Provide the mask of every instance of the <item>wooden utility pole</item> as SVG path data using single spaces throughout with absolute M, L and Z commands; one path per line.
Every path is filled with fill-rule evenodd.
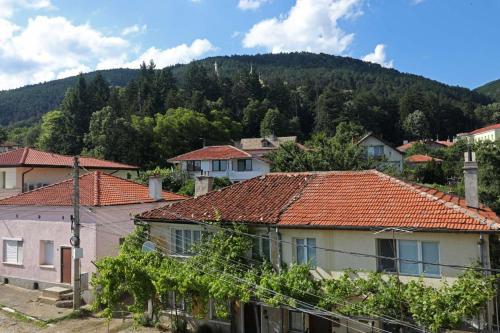
M 73 309 L 77 311 L 80 307 L 81 288 L 80 273 L 80 259 L 82 255 L 80 247 L 80 217 L 79 212 L 80 208 L 79 199 L 79 160 L 77 156 L 74 157 L 73 174 L 73 203 L 74 213 L 72 223 L 72 232 L 71 243 L 72 247 L 73 275 L 72 283 L 73 287 Z

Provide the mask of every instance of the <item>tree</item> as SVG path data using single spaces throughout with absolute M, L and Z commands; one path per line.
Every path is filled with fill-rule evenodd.
M 332 86 L 334 85 L 329 85 L 321 95 L 319 96 L 316 113 L 315 126 L 316 132 L 323 132 L 329 135 L 333 135 L 335 133 L 335 129 L 338 124 L 342 122 L 349 121 L 348 117 L 345 114 L 347 107 L 347 102 L 349 99 L 349 93 L 339 91 Z
M 247 137 L 258 137 L 260 134 L 260 126 L 263 119 L 266 114 L 266 111 L 269 110 L 269 102 L 266 100 L 261 101 L 254 99 L 250 99 L 247 105 L 243 110 L 243 116 L 242 123 L 244 132 Z
M 40 135 L 37 142 L 37 147 L 45 151 L 47 151 L 62 154 L 73 154 L 76 150 L 75 145 L 75 141 L 76 134 L 73 130 L 72 125 L 72 120 L 68 114 L 68 113 L 58 110 L 54 110 L 44 115 L 42 119 L 41 126 Z
M 429 124 L 427 118 L 423 112 L 419 110 L 416 110 L 408 115 L 403 123 L 403 127 L 408 135 L 412 138 L 417 139 L 424 139 L 429 138 Z
M 7 139 L 8 133 L 4 127 L 0 127 L 0 143 L 2 143 L 6 141 Z
M 281 135 L 286 134 L 287 128 L 287 123 L 285 117 L 281 114 L 279 110 L 275 108 L 276 109 L 269 109 L 266 113 L 261 123 L 260 128 L 260 133 L 261 137 L 272 135 L 277 135 L 277 136 Z

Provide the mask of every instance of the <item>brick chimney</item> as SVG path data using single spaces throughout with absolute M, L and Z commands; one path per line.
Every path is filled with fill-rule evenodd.
M 163 199 L 162 179 L 159 175 L 149 176 L 149 194 L 150 198 L 156 201 L 164 200 Z
M 473 208 L 479 208 L 478 182 L 478 167 L 475 156 L 475 153 L 471 151 L 469 146 L 468 151 L 464 153 L 465 158 L 464 167 L 463 166 L 464 174 L 465 198 L 467 206 Z
M 206 194 L 211 191 L 212 191 L 214 178 L 213 177 L 201 175 L 202 176 L 197 176 L 195 180 L 195 190 L 194 197 L 197 197 Z

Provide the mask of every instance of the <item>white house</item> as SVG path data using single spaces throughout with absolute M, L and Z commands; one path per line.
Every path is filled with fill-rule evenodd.
M 270 172 L 270 164 L 265 158 L 253 155 L 236 147 L 229 145 L 224 145 L 220 146 L 209 146 L 177 156 L 169 159 L 168 162 L 176 165 L 182 170 L 188 172 L 191 177 L 201 175 L 205 175 L 213 177 L 227 177 L 233 182 L 237 182 L 259 176 Z
M 320 279 L 328 279 L 337 276 L 347 269 L 385 272 L 389 274 L 397 273 L 403 282 L 422 277 L 427 285 L 438 285 L 445 281 L 453 282 L 462 272 L 440 264 L 470 266 L 481 261 L 485 268 L 490 268 L 490 239 L 498 237 L 500 218 L 490 209 L 479 204 L 477 197 L 477 164 L 473 161 L 466 161 L 466 199 L 400 180 L 374 170 L 291 173 L 272 173 L 245 181 L 198 197 L 143 213 L 139 218 L 150 225 L 151 238 L 174 253 L 186 255 L 190 244 L 198 239 L 200 231 L 212 227 L 205 222 L 217 219 L 223 222 L 246 223 L 253 234 L 260 235 L 254 252 L 269 257 L 274 265 L 309 262 L 312 266 L 311 274 Z M 371 326 L 339 319 L 343 326 L 333 327 L 333 323 L 316 316 L 286 308 L 275 308 L 257 303 L 240 305 L 233 321 L 235 332 L 255 332 L 259 326 L 261 332 L 332 332 L 346 332 L 350 331 L 373 332 Z M 380 259 L 374 256 L 415 260 L 417 263 Z M 384 327 L 381 322 L 371 320 L 376 327 Z M 489 312 L 486 319 L 491 322 L 493 314 Z M 254 313 L 261 313 L 256 324 Z M 366 254 L 361 256 L 350 253 Z
M 260 138 L 243 138 L 235 143 L 236 147 L 245 151 L 255 156 L 261 156 L 263 157 L 267 154 L 279 148 L 281 144 L 291 142 L 297 144 L 297 137 L 295 136 L 278 137 L 273 135 Z
M 56 285 L 70 286 L 72 268 L 70 239 L 71 235 L 71 217 L 73 213 L 72 199 L 73 181 L 68 180 L 40 188 L 0 200 L 0 282 L 9 283 L 28 288 L 45 288 Z M 80 180 L 80 212 L 81 226 L 80 245 L 83 249 L 84 254 L 81 264 L 81 273 L 95 273 L 94 262 L 102 257 L 116 255 L 121 241 L 130 231 L 134 230 L 133 216 L 164 204 L 185 199 L 187 197 L 161 191 L 161 179 L 154 178 L 149 187 L 112 175 L 97 171 L 81 175 Z
M 456 136 L 459 138 L 464 138 L 472 140 L 474 142 L 489 140 L 490 141 L 495 141 L 500 139 L 500 123 L 492 125 L 477 129 L 470 132 L 465 133 L 461 133 Z
M 403 168 L 403 153 L 399 150 L 393 146 L 377 136 L 370 132 L 360 139 L 358 142 L 359 145 L 364 147 L 366 151 L 368 157 L 379 159 L 385 158 L 389 165 L 394 165 L 400 172 Z
M 71 177 L 71 172 L 73 165 L 73 157 L 50 153 L 29 148 L 21 148 L 0 154 L 0 198 L 4 198 L 16 194 L 65 180 Z M 113 174 L 122 178 L 131 178 L 137 174 L 138 167 L 130 165 L 87 157 L 80 157 L 80 165 L 83 173 L 97 170 Z

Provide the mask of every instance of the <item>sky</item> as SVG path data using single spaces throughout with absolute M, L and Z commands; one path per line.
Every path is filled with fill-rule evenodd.
M 0 0 L 0 90 L 71 76 L 82 72 L 120 67 L 137 68 L 142 61 L 154 60 L 158 68 L 217 55 L 272 53 L 299 51 L 320 52 L 357 58 L 401 71 L 420 75 L 452 85 L 474 88 L 500 77 L 500 0 L 162 0 Z

